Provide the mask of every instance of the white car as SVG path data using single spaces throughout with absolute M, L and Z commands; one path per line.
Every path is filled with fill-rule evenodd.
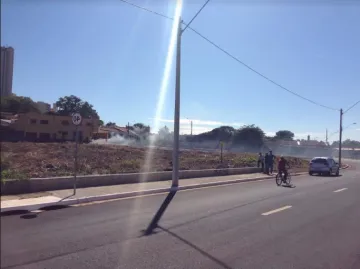
M 333 158 L 329 157 L 316 157 L 311 160 L 311 161 L 309 165 L 309 175 L 317 174 L 321 175 L 325 174 L 330 176 L 334 174 L 334 175 L 339 176 L 340 167 L 339 165 Z

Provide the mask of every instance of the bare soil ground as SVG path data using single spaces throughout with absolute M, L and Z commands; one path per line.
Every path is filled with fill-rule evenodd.
M 15 143 L 5 142 L 1 144 L 1 179 L 19 179 L 36 178 L 60 176 L 69 176 L 73 174 L 74 166 L 74 157 L 75 147 L 74 143 L 41 143 L 19 142 Z M 172 150 L 154 149 L 151 156 L 148 148 L 138 148 L 114 145 L 86 144 L 80 144 L 78 152 L 78 175 L 99 174 L 128 173 L 146 171 L 167 171 L 171 170 Z M 220 159 L 220 152 L 181 151 L 180 158 L 180 170 L 212 169 L 219 168 L 222 166 Z M 223 164 L 228 164 L 232 167 L 238 168 L 243 167 L 253 167 L 257 165 L 257 155 L 248 153 L 227 153 L 226 151 L 223 155 Z M 309 162 L 302 159 L 289 157 L 288 160 L 293 168 L 306 168 Z M 146 159 L 147 155 L 151 161 L 146 167 Z

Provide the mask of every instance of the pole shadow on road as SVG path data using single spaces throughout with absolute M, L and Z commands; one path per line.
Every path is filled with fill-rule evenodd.
M 170 227 L 168 227 L 168 229 L 172 229 L 180 227 L 193 223 L 218 215 L 234 210 L 250 205 L 260 202 L 262 202 L 277 196 L 279 195 L 277 194 L 269 196 L 257 200 L 242 204 L 222 210 L 211 213 L 204 216 L 193 219 L 182 223 L 176 224 Z
M 221 268 L 228 269 L 234 269 L 222 261 L 211 255 L 202 249 L 195 245 L 189 241 L 181 237 L 175 233 L 159 225 L 158 224 L 158 228 L 165 232 L 184 243 L 200 253 L 214 262 L 219 266 L 221 266 Z
M 1 213 L 1 217 L 12 216 L 16 216 L 20 215 L 20 218 L 23 219 L 33 219 L 37 217 L 39 213 L 40 212 L 33 212 L 26 210 L 15 210 L 13 211 L 5 212 Z
M 14 211 L 1 212 L 0 216 L 3 217 L 12 216 L 21 215 L 29 213 L 29 211 L 27 210 L 12 210 Z
M 69 208 L 69 206 L 61 205 L 56 205 L 52 206 L 49 206 L 41 208 L 38 210 L 34 212 L 27 212 L 27 213 L 20 216 L 21 219 L 34 219 L 38 217 L 41 213 L 49 211 L 53 211 L 63 209 Z
M 39 213 L 29 213 L 27 214 L 21 215 L 20 218 L 23 219 L 33 219 L 37 218 Z
M 158 229 L 158 223 L 160 220 L 162 216 L 173 199 L 175 195 L 177 192 L 177 190 L 173 190 L 175 191 L 170 191 L 168 195 L 167 195 L 165 199 L 156 213 L 145 231 L 143 231 L 143 235 L 148 236 L 155 233 L 154 232 L 154 231 L 157 227 Z

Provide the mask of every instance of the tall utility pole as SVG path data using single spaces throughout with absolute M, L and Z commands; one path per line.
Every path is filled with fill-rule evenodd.
M 180 118 L 180 87 L 181 65 L 181 41 L 182 29 L 181 25 L 182 21 L 181 20 L 181 15 L 178 22 L 177 39 L 176 62 L 176 71 L 175 94 L 175 102 L 174 125 L 174 135 L 173 156 L 173 160 L 172 183 L 172 188 L 178 188 L 179 166 L 179 140 Z
M 328 129 L 326 129 L 326 144 L 328 144 Z
M 174 131 L 174 136 L 173 159 L 173 165 L 172 184 L 172 188 L 178 188 L 179 153 L 179 133 L 180 111 L 180 87 L 181 63 L 180 65 L 181 59 L 181 38 L 182 34 L 190 25 L 203 9 L 209 2 L 211 0 L 207 0 L 197 13 L 195 15 L 185 27 L 183 30 L 181 26 L 182 23 L 181 16 L 179 16 L 178 24 L 177 37 L 176 72 L 176 79 L 175 96 Z M 182 0 L 177 0 L 177 3 L 182 6 Z
M 341 167 L 342 150 L 342 138 L 343 126 L 342 122 L 343 118 L 343 109 L 340 109 L 340 120 L 339 137 L 339 166 Z
M 190 121 L 191 133 L 190 133 L 192 137 L 193 133 L 193 122 L 190 118 L 186 117 L 186 119 Z

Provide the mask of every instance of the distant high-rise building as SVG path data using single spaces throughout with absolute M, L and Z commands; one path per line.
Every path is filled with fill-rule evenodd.
M 39 101 L 38 103 L 37 101 L 37 106 L 41 113 L 43 113 L 50 112 L 51 108 L 51 105 L 47 103 Z
M 0 57 L 1 63 L 1 81 L 0 85 L 1 89 L 1 96 L 8 96 L 12 94 L 12 86 L 13 74 L 14 54 L 14 49 L 11 47 L 1 47 L 1 59 Z

